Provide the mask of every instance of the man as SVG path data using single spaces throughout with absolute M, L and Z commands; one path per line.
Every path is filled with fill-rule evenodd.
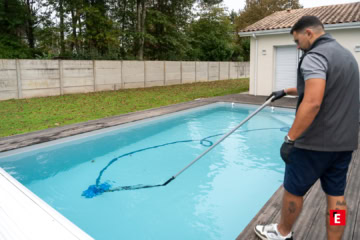
M 291 33 L 298 48 L 302 49 L 304 53 L 299 63 L 298 70 L 297 88 L 286 89 L 272 93 L 269 97 L 275 96 L 273 101 L 287 95 L 299 95 L 294 123 L 289 131 L 281 148 L 281 156 L 285 162 L 284 192 L 282 206 L 280 224 L 257 225 L 254 232 L 262 239 L 293 239 L 291 229 L 300 213 L 303 205 L 303 197 L 315 182 L 320 179 L 322 188 L 327 198 L 327 210 L 326 223 L 328 240 L 341 239 L 345 226 L 335 226 L 329 224 L 329 210 L 347 210 L 344 194 L 346 183 L 346 177 L 353 150 L 357 149 L 358 143 L 359 119 L 359 69 L 356 61 L 352 54 L 333 39 L 330 35 L 325 33 L 323 25 L 316 16 L 303 16 L 291 29 Z

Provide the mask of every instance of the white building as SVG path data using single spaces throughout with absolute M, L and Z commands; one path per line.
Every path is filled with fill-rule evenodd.
M 321 20 L 324 25 L 326 32 L 331 34 L 341 45 L 350 50 L 357 60 L 360 66 L 360 2 L 354 3 L 342 4 L 310 8 L 286 10 L 277 12 L 247 27 L 240 32 L 240 37 L 251 37 L 250 58 L 250 80 L 249 93 L 252 95 L 268 95 L 273 91 L 291 87 L 296 87 L 297 66 L 301 53 L 297 48 L 290 33 L 291 28 L 302 16 L 309 15 L 317 16 Z

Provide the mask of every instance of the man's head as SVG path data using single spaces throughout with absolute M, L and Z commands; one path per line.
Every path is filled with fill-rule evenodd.
M 293 35 L 295 43 L 297 44 L 297 47 L 305 51 L 309 49 L 314 41 L 319 37 L 325 33 L 324 31 L 324 27 L 320 20 L 317 17 L 313 16 L 304 16 L 298 20 L 292 28 L 290 32 Z

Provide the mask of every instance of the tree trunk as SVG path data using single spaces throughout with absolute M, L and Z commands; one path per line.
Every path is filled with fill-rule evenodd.
M 78 39 L 76 31 L 77 16 L 78 14 L 76 10 L 74 10 L 74 8 L 71 8 L 72 27 L 72 30 L 73 40 L 71 44 L 71 49 L 73 52 L 74 48 L 76 49 L 76 53 L 79 54 L 79 50 Z M 75 12 L 76 11 L 76 14 Z
M 90 17 L 90 15 L 88 11 L 85 11 L 85 29 L 83 37 L 85 39 L 83 39 L 84 44 L 83 44 L 85 49 L 83 50 L 89 51 L 93 50 L 93 39 L 92 35 L 89 35 L 88 32 L 92 32 L 92 28 L 94 27 L 90 27 L 89 23 Z M 91 7 L 92 5 L 92 1 L 88 0 L 85 0 L 84 2 L 86 7 Z M 80 19 L 79 20 L 80 22 Z
M 127 1 L 127 0 L 123 0 L 123 9 L 122 24 L 122 32 L 126 31 L 125 30 L 126 13 Z
M 6 14 L 8 11 L 8 0 L 4 0 L 4 8 Z
M 120 50 L 122 58 L 125 56 L 124 45 L 124 37 L 125 27 L 126 19 L 126 15 L 127 1 L 129 0 L 123 0 L 123 10 L 121 31 L 121 48 Z M 120 3 L 119 4 L 120 6 Z
M 137 56 L 138 60 L 143 60 L 144 43 L 145 27 L 146 7 L 146 0 L 137 0 L 137 36 L 138 34 L 137 41 Z
M 60 56 L 64 56 L 65 52 L 65 45 L 64 28 L 65 30 L 64 21 L 64 15 L 63 0 L 59 0 L 59 6 L 60 24 Z
M 83 46 L 83 39 L 82 28 L 81 21 L 81 17 L 79 16 L 77 20 L 78 20 L 79 34 L 78 33 L 79 43 L 78 41 L 79 48 L 82 52 L 84 51 Z
M 145 29 L 145 25 L 146 11 L 146 0 L 142 0 L 142 6 L 141 23 L 141 34 L 140 43 L 139 54 L 140 60 L 143 60 L 144 48 Z
M 30 1 L 31 0 L 27 0 L 27 8 L 28 12 L 27 19 L 27 32 L 26 30 L 29 46 L 32 49 L 34 49 L 35 45 L 34 34 L 34 25 L 33 16 L 32 7 Z

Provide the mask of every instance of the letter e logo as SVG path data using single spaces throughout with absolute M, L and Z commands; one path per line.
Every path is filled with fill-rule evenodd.
M 346 225 L 346 210 L 330 210 L 330 225 Z

